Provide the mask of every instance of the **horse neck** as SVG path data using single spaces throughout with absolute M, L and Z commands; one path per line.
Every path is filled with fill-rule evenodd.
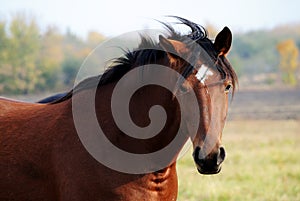
M 139 139 L 128 136 L 128 135 L 120 130 L 116 124 L 111 111 L 111 96 L 116 83 L 112 83 L 101 87 L 97 90 L 96 97 L 96 108 L 98 120 L 101 127 L 106 135 L 113 144 L 126 151 L 131 153 L 142 154 L 150 153 L 161 150 L 170 143 L 178 132 L 178 128 L 180 123 L 180 112 L 178 115 L 177 102 L 172 101 L 172 94 L 162 87 L 152 86 L 144 87 L 137 91 L 131 98 L 129 107 L 131 118 L 130 120 L 140 127 L 147 127 L 151 122 L 149 118 L 149 110 L 154 105 L 159 105 L 163 107 L 167 114 L 167 119 L 165 125 L 157 135 L 148 139 Z M 174 150 L 173 157 L 170 161 L 170 165 L 174 163 L 181 147 L 178 147 L 178 150 Z M 129 121 L 128 119 L 124 119 L 124 121 Z

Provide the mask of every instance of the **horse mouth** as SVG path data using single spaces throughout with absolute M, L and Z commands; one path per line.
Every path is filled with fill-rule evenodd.
M 207 170 L 209 169 L 205 169 L 197 167 L 197 169 L 200 174 L 207 175 L 218 174 L 221 170 L 222 169 L 221 166 L 218 166 L 218 167 L 211 169 Z

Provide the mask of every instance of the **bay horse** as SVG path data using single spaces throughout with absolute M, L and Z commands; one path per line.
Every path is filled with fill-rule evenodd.
M 192 32 L 186 35 L 176 32 L 171 25 L 165 24 L 169 36 L 160 35 L 158 43 L 143 36 L 138 49 L 126 52 L 125 56 L 118 58 L 111 68 L 107 69 L 102 75 L 85 79 L 65 95 L 45 104 L 27 103 L 1 98 L 0 103 L 0 201 L 98 201 L 105 200 L 120 201 L 139 200 L 158 201 L 176 200 L 178 189 L 176 169 L 176 159 L 185 142 L 190 137 L 193 143 L 193 156 L 198 172 L 204 174 L 217 174 L 221 169 L 221 164 L 225 158 L 225 150 L 221 143 L 222 132 L 227 113 L 229 91 L 235 88 L 238 79 L 226 57 L 231 45 L 232 38 L 231 31 L 226 27 L 218 34 L 214 42 L 209 39 L 204 28 L 186 19 L 177 17 L 180 22 L 191 28 Z M 114 100 L 114 90 L 121 81 L 124 88 L 120 93 L 129 90 L 132 84 L 142 82 L 150 78 L 149 85 L 140 87 L 131 97 L 128 106 L 130 117 L 133 123 L 141 128 L 141 132 L 126 133 L 120 129 L 115 121 L 114 108 L 110 106 Z M 133 163 L 130 157 L 122 157 L 107 149 L 105 144 L 93 137 L 97 129 L 89 125 L 91 121 L 96 121 L 104 132 L 106 140 L 119 149 L 134 156 L 141 156 L 147 159 L 140 163 Z M 147 154 L 158 153 L 177 139 L 181 135 L 179 142 L 165 157 L 158 156 L 148 159 Z M 151 128 L 159 133 L 151 137 L 143 128 L 151 126 L 153 122 L 158 124 L 165 123 L 161 129 Z M 152 77 L 166 84 L 161 86 L 151 82 Z M 90 143 L 99 154 L 94 154 L 85 143 Z M 95 111 L 95 119 L 89 119 L 90 111 Z M 117 109 L 122 106 L 123 100 L 117 99 Z M 188 101 L 189 94 L 197 100 L 193 103 Z M 162 108 L 164 109 L 163 115 L 153 115 Z M 85 107 L 91 101 L 95 104 L 87 110 Z M 165 89 L 170 82 L 174 90 Z M 132 79 L 123 79 L 128 74 L 132 75 Z M 106 163 L 97 159 L 109 160 L 112 163 Z M 171 76 L 171 71 L 180 76 Z M 78 116 L 74 115 L 75 110 L 79 111 Z M 212 62 L 207 62 L 207 55 Z M 83 125 L 80 129 L 77 124 Z

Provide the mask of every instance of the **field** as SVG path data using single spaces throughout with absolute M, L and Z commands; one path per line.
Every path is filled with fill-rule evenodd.
M 300 120 L 300 88 L 281 88 L 283 89 L 256 90 L 258 89 L 246 90 L 242 90 L 237 92 L 230 106 L 229 111 L 229 120 L 240 120 L 242 119 L 247 120 L 251 119 L 256 120 L 260 119 L 261 120 L 277 120 L 296 119 Z
M 198 174 L 191 156 L 191 151 L 178 161 L 179 191 L 178 201 L 300 201 L 300 89 L 296 90 L 256 91 L 242 91 L 238 93 L 231 105 L 229 116 L 229 120 L 226 125 L 223 134 L 223 143 L 226 149 L 226 158 L 223 164 L 222 170 L 219 174 L 210 176 L 202 175 Z
M 300 140 L 300 121 L 291 120 L 271 121 L 262 120 L 258 121 L 244 121 L 232 121 L 228 122 L 224 131 L 223 140 L 226 150 L 227 155 L 223 165 L 223 169 L 218 175 L 208 176 L 198 174 L 190 153 L 188 153 L 178 161 L 179 191 L 178 201 L 279 201 L 300 201 Z
M 300 201 L 300 89 L 282 89 L 280 90 L 244 90 L 237 93 L 230 107 L 229 116 L 229 120 L 226 125 L 223 134 L 223 143 L 226 149 L 226 158 L 224 162 L 222 171 L 219 174 L 210 176 L 200 175 L 197 171 L 191 156 L 191 150 L 182 158 L 178 162 L 179 192 L 178 201 Z M 28 101 L 36 101 L 46 96 L 41 94 L 40 96 L 22 97 L 11 97 Z

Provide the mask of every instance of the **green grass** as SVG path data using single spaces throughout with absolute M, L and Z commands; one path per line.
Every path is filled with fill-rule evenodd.
M 197 171 L 191 156 L 191 151 L 178 161 L 179 192 L 178 201 L 300 201 L 300 121 L 234 121 L 228 122 L 223 133 L 223 143 L 226 149 L 226 159 L 223 164 L 223 169 L 219 174 L 210 176 L 200 175 Z

